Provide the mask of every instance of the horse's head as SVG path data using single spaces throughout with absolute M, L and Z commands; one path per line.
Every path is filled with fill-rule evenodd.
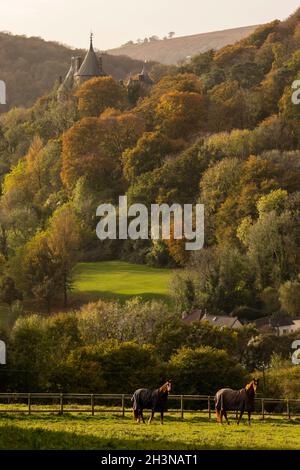
M 259 383 L 259 379 L 255 378 L 254 377 L 252 381 L 254 393 L 256 393 Z
M 172 384 L 171 380 L 168 380 L 166 384 L 168 393 L 171 393 L 172 389 Z
M 254 377 L 250 383 L 246 385 L 245 389 L 248 394 L 254 396 L 256 394 L 259 382 L 259 379 L 255 378 Z
M 170 393 L 172 390 L 172 384 L 171 380 L 169 380 L 161 387 L 159 388 L 160 392 L 165 393 Z

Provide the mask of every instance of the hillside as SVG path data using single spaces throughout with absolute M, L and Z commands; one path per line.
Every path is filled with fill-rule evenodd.
M 31 106 L 37 98 L 49 92 L 58 78 L 65 75 L 69 69 L 71 56 L 76 55 L 85 55 L 85 50 L 72 49 L 55 42 L 49 42 L 37 37 L 16 36 L 8 33 L 0 32 L 0 79 L 5 81 L 7 86 L 7 99 L 9 107 L 20 106 Z M 116 79 L 123 79 L 131 73 L 136 73 L 141 70 L 142 65 L 141 61 L 133 60 L 127 57 L 116 57 L 105 54 L 103 61 L 104 69 Z
M 275 21 L 257 28 L 255 32 L 233 45 L 200 54 L 181 67 L 163 67 L 165 75 L 159 80 L 149 82 L 145 73 L 142 80 L 132 79 L 127 89 L 110 77 L 100 77 L 84 82 L 76 91 L 76 101 L 70 95 L 61 100 L 54 93 L 37 101 L 31 109 L 10 111 L 0 117 L 0 173 L 3 183 L 0 201 L 0 252 L 2 259 L 3 302 L 9 304 L 22 298 L 24 302 L 35 302 L 50 311 L 53 305 L 67 305 L 67 292 L 71 289 L 75 266 L 78 261 L 91 262 L 118 260 L 158 267 L 185 267 L 183 277 L 178 276 L 170 285 L 180 311 L 188 311 L 195 306 L 202 310 L 239 315 L 243 319 L 284 312 L 295 316 L 299 315 L 300 229 L 300 149 L 299 106 L 295 105 L 292 84 L 300 79 L 300 9 L 285 21 Z M 136 233 L 129 239 L 99 241 L 96 231 L 96 207 L 109 201 L 117 207 L 122 194 L 127 194 L 129 204 L 144 203 L 148 209 L 153 204 L 194 204 L 200 201 L 205 205 L 205 248 L 194 253 L 187 252 L 185 244 L 171 236 L 158 242 Z M 101 280 L 101 297 L 112 290 Z
M 211 49 L 217 50 L 227 45 L 232 44 L 246 37 L 254 31 L 257 26 L 250 26 L 199 34 L 169 39 L 159 40 L 141 44 L 127 45 L 107 51 L 112 55 L 125 55 L 134 59 L 141 60 L 156 61 L 167 65 L 175 64 L 189 56 L 201 53 Z

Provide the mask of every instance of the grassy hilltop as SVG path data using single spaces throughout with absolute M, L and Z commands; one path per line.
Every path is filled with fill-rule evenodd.
M 161 40 L 156 40 L 140 44 L 128 44 L 121 47 L 109 50 L 109 54 L 119 56 L 124 55 L 137 60 L 153 60 L 168 65 L 175 64 L 189 56 L 205 52 L 211 49 L 217 50 L 229 44 L 233 44 L 254 32 L 256 26 L 248 26 L 220 31 L 204 33 Z

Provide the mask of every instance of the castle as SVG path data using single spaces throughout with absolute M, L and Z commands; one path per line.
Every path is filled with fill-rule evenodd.
M 93 47 L 93 35 L 91 32 L 90 41 L 90 47 L 84 59 L 79 56 L 72 57 L 70 68 L 66 76 L 59 86 L 58 93 L 58 98 L 62 100 L 73 90 L 80 86 L 83 83 L 91 78 L 108 76 L 103 69 L 102 55 L 97 56 Z M 129 95 L 134 94 L 139 90 L 143 94 L 154 84 L 146 69 L 146 65 L 144 64 L 142 71 L 137 77 L 130 77 L 125 86 L 126 86 Z

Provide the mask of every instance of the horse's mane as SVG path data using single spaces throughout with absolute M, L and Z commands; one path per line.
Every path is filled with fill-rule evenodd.
M 158 390 L 159 393 L 167 393 L 168 391 L 167 389 L 169 381 L 167 382 L 161 386 Z
M 254 399 L 255 395 L 254 384 L 254 380 L 253 380 L 245 386 L 245 390 L 248 395 L 252 398 Z

